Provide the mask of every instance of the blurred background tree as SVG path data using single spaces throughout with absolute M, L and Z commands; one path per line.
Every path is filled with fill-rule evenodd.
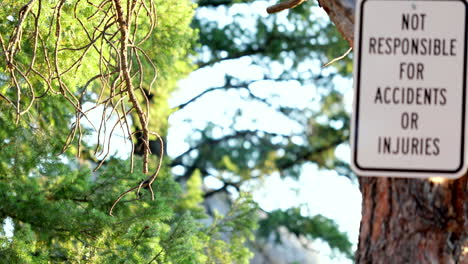
M 170 118 L 171 125 L 168 143 L 169 153 L 173 158 L 171 165 L 178 181 L 183 182 L 195 171 L 200 171 L 207 185 L 204 197 L 208 199 L 219 193 L 229 193 L 234 198 L 239 191 L 254 191 L 274 175 L 297 180 L 304 174 L 304 166 L 316 166 L 319 171 L 335 171 L 354 182 L 354 177 L 346 161 L 336 157 L 337 148 L 346 149 L 349 135 L 349 110 L 346 105 L 350 106 L 349 95 L 352 90 L 349 80 L 352 69 L 352 59 L 345 58 L 327 67 L 323 65 L 346 52 L 349 47 L 315 1 L 307 1 L 293 9 L 269 16 L 265 10 L 273 1 L 228 1 L 204 0 L 198 2 L 198 8 L 192 25 L 199 30 L 199 44 L 196 48 L 197 53 L 194 57 L 198 68 L 172 103 L 174 111 Z M 268 238 L 270 234 L 278 233 L 278 227 L 285 227 L 297 236 L 313 240 L 319 238 L 327 243 L 336 252 L 351 258 L 353 254 L 349 238 L 334 225 L 327 226 L 334 221 L 321 216 L 308 215 L 299 204 L 293 208 L 265 213 L 261 222 L 260 237 Z M 187 134 L 186 144 L 180 144 L 181 137 L 173 134 Z M 334 240 L 324 235 L 323 230 L 336 234 Z M 272 198 L 278 195 L 270 192 Z

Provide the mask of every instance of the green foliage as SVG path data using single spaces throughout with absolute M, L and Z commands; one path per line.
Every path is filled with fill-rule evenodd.
M 247 248 L 243 248 L 242 245 L 248 240 L 254 240 L 254 232 L 257 227 L 257 216 L 258 207 L 249 194 L 245 193 L 241 193 L 239 198 L 234 201 L 229 212 L 224 216 L 215 212 L 213 222 L 210 227 L 206 230 L 206 235 L 213 238 L 208 239 L 208 244 L 207 253 L 211 260 L 209 263 L 216 263 L 227 264 L 232 263 L 247 264 L 249 260 L 253 255 Z M 222 238 L 227 234 L 229 238 Z
M 261 220 L 259 224 L 260 224 L 259 234 L 264 237 L 268 237 L 271 233 L 275 233 L 275 238 L 277 242 L 281 242 L 281 240 L 278 229 L 280 226 L 286 227 L 289 231 L 298 236 L 304 236 L 308 238 L 317 239 L 317 238 L 327 242 L 331 248 L 345 254 L 348 258 L 352 259 L 353 255 L 352 249 L 352 244 L 350 243 L 346 234 L 339 231 L 337 225 L 331 220 L 321 215 L 317 215 L 312 217 L 302 216 L 300 208 L 290 208 L 284 211 L 280 210 L 276 210 L 269 213 L 267 218 Z
M 191 211 L 192 216 L 198 219 L 206 218 L 207 216 L 205 215 L 203 206 L 201 204 L 203 201 L 202 182 L 201 175 L 199 171 L 195 171 L 190 178 L 186 183 L 186 189 L 184 193 L 180 199 L 177 205 L 180 212 L 183 212 L 187 210 Z
M 9 75 L 9 64 L 4 52 L 0 53 L 0 103 L 0 220 L 4 228 L 13 230 L 11 235 L 0 227 L 0 263 L 218 263 L 218 256 L 211 252 L 222 252 L 231 263 L 247 263 L 251 255 L 244 245 L 247 240 L 252 239 L 255 226 L 255 206 L 250 197 L 242 196 L 226 217 L 211 225 L 202 224 L 210 219 L 202 207 L 201 178 L 194 173 L 185 192 L 173 178 L 169 169 L 170 160 L 165 159 L 160 173 L 153 186 L 155 199 L 151 200 L 150 190 L 142 189 L 139 194 L 130 193 L 121 200 L 114 209 L 115 218 L 108 215 L 109 210 L 117 197 L 146 178 L 142 171 L 142 160 L 136 159 L 135 172 L 130 174 L 130 161 L 111 157 L 96 173 L 91 171 L 97 159 L 88 143 L 83 141 L 81 153 L 74 147 L 64 153 L 60 154 L 70 132 L 76 125 L 76 115 L 72 97 L 79 98 L 79 105 L 98 102 L 99 91 L 105 96 L 113 92 L 104 88 L 109 85 L 91 78 L 99 73 L 103 57 L 111 66 L 119 63 L 119 55 L 112 49 L 80 49 L 89 39 L 88 33 L 95 29 L 103 30 L 101 22 L 106 19 L 105 12 L 94 12 L 101 1 L 63 1 L 60 18 L 61 32 L 57 34 L 56 23 L 57 1 L 30 1 L 34 15 L 26 17 L 22 30 L 23 35 L 14 58 L 18 71 Z M 171 112 L 166 99 L 175 88 L 177 80 L 193 69 L 189 57 L 197 32 L 189 26 L 195 8 L 190 1 L 172 0 L 168 1 L 156 0 L 158 19 L 157 27 L 141 47 L 157 68 L 158 78 L 148 105 L 151 119 L 160 121 L 150 123 L 150 129 L 160 131 L 163 136 L 167 129 L 167 119 Z M 0 5 L 0 35 L 4 41 L 10 39 L 24 9 L 20 10 L 28 1 L 3 1 Z M 150 27 L 150 17 L 137 18 L 138 29 L 132 29 L 136 40 L 141 40 Z M 151 78 L 133 78 L 136 86 L 141 84 L 141 90 L 149 89 Z M 142 60 L 143 74 L 132 71 L 138 77 L 151 75 L 150 61 Z M 14 104 L 23 110 L 34 98 L 34 105 L 15 123 L 17 114 Z M 28 71 L 34 57 L 35 63 L 30 75 L 31 91 L 20 71 Z M 51 66 L 70 70 L 63 73 L 61 85 Z M 112 24 L 102 36 L 109 37 L 117 28 Z M 97 132 L 83 127 L 77 133 L 88 135 Z M 126 98 L 120 101 L 116 100 L 105 107 L 128 103 Z M 152 157 L 150 169 L 156 170 L 158 157 Z M 38 49 L 34 50 L 35 33 L 40 35 Z M 19 81 L 18 87 L 10 86 L 15 75 Z M 8 103 L 6 97 L 20 100 L 19 104 Z M 63 95 L 62 87 L 68 87 L 68 99 Z M 60 51 L 53 50 L 60 37 Z M 95 43 L 98 47 L 105 42 L 99 38 Z M 35 31 L 35 17 L 39 17 Z M 144 101 L 141 93 L 137 99 Z M 74 154 L 82 154 L 79 159 Z
M 342 40 L 339 33 L 333 25 L 314 14 L 313 7 L 317 6 L 316 2 L 307 1 L 295 8 L 287 11 L 286 19 L 278 18 L 282 15 L 259 16 L 260 10 L 253 19 L 251 14 L 235 13 L 232 22 L 226 24 L 222 21 L 205 17 L 195 17 L 194 26 L 200 30 L 200 42 L 202 46 L 210 50 L 210 59 L 201 61 L 201 65 L 211 64 L 222 60 L 239 58 L 243 56 L 252 56 L 254 63 L 263 66 L 267 69 L 271 62 L 277 61 L 283 64 L 292 60 L 293 64 L 282 72 L 281 78 L 288 78 L 301 79 L 296 68 L 303 62 L 309 62 L 313 59 L 318 59 L 324 63 L 343 54 L 349 48 L 346 42 Z M 349 58 L 335 64 L 341 74 L 350 76 L 352 68 L 352 62 Z M 248 11 L 250 1 L 223 1 L 225 5 L 233 5 L 242 6 Z M 211 8 L 218 6 L 218 0 L 203 0 L 198 3 L 203 7 Z M 245 20 L 251 20 L 255 25 L 249 26 L 245 25 Z
M 250 198 L 243 198 L 239 200 L 228 215 L 209 227 L 204 226 L 197 219 L 206 218 L 199 205 L 201 201 L 194 188 L 198 183 L 195 176 L 190 183 L 189 192 L 183 195 L 179 186 L 166 171 L 162 172 L 155 184 L 155 200 L 151 202 L 148 190 L 142 190 L 141 196 L 129 197 L 117 205 L 114 218 L 107 214 L 116 194 L 123 192 L 144 176 L 139 173 L 129 174 L 129 163 L 114 159 L 109 161 L 98 175 L 94 175 L 87 169 L 78 165 L 64 164 L 58 157 L 45 153 L 34 153 L 35 160 L 15 159 L 12 168 L 2 171 L 2 178 L 0 182 L 0 219 L 11 218 L 14 226 L 14 233 L 11 239 L 5 238 L 5 233 L 1 233 L 0 256 L 9 263 L 146 263 L 153 259 L 159 263 L 215 263 L 218 257 L 213 251 L 222 252 L 230 261 L 225 263 L 247 263 L 251 255 L 243 245 L 246 239 L 252 239 L 252 232 L 255 228 L 255 207 Z M 30 145 L 32 149 L 40 149 L 33 141 L 39 138 L 27 133 L 4 148 L 6 154 L 2 156 L 2 164 L 17 154 L 17 148 Z M 233 236 L 229 245 L 221 239 L 221 233 Z M 16 174 L 15 168 L 30 168 L 23 174 Z M 80 166 L 79 170 L 72 170 L 72 166 Z
M 30 14 L 25 17 L 20 32 L 22 34 L 18 45 L 13 45 L 12 50 L 7 50 L 7 54 L 16 51 L 9 59 L 3 51 L 0 55 L 0 92 L 2 96 L 1 105 L 8 106 L 6 97 L 15 104 L 19 100 L 19 109 L 24 110 L 29 104 L 46 95 L 66 98 L 76 108 L 82 107 L 85 103 L 102 104 L 106 107 L 118 106 L 120 102 L 130 108 L 127 100 L 115 100 L 107 105 L 104 99 L 118 94 L 122 84 L 116 83 L 120 75 L 116 68 L 119 63 L 118 45 L 119 31 L 117 23 L 104 24 L 110 20 L 109 13 L 114 7 L 111 1 L 63 1 L 63 6 L 52 0 L 40 1 L 3 1 L 1 5 L 0 20 L 0 34 L 4 48 L 8 49 L 8 42 L 13 39 L 16 26 L 22 21 L 20 9 L 31 3 Z M 153 0 L 157 14 L 154 18 L 146 14 L 140 15 L 152 7 L 147 0 L 144 8 L 140 7 L 135 23 L 137 26 L 131 28 L 129 33 L 133 37 L 135 46 L 144 40 L 135 53 L 129 52 L 133 67 L 129 69 L 133 79 L 133 85 L 139 90 L 137 96 L 142 104 L 146 103 L 143 91 L 149 94 L 151 104 L 157 101 L 158 107 L 148 106 L 150 119 L 158 122 L 150 122 L 149 129 L 165 134 L 167 127 L 167 116 L 171 113 L 167 100 L 170 94 L 176 87 L 176 81 L 187 75 L 194 68 L 189 57 L 193 52 L 192 48 L 195 44 L 197 32 L 189 26 L 194 12 L 194 5 L 189 1 L 172 1 Z M 35 111 L 42 111 L 41 102 L 35 102 Z M 155 18 L 157 26 L 150 32 L 151 24 Z M 8 59 L 14 60 L 14 71 Z M 58 6 L 62 7 L 58 16 Z M 67 115 L 75 114 L 68 110 Z M 154 75 L 158 80 L 153 83 Z M 56 71 L 61 73 L 58 79 Z M 12 80 L 17 78 L 17 84 Z
M 168 116 L 172 111 L 168 104 L 169 95 L 177 88 L 177 81 L 184 77 L 195 68 L 190 59 L 197 39 L 197 31 L 189 26 L 194 13 L 194 5 L 189 1 L 170 1 L 158 0 L 155 1 L 158 8 L 157 13 L 158 24 L 154 32 L 142 48 L 148 51 L 147 55 L 153 58 L 153 62 L 157 68 L 157 78 L 156 85 L 152 91 L 154 98 L 151 100 L 157 105 L 154 107 L 150 107 L 150 116 L 154 121 L 150 126 L 150 128 L 163 134 L 167 132 L 168 121 Z M 148 71 L 152 68 L 147 64 L 143 64 L 143 68 Z M 149 82 L 145 82 L 144 87 L 149 86 Z

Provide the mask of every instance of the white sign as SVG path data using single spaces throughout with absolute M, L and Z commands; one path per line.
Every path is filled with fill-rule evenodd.
M 467 3 L 463 0 L 440 1 L 428 0 L 405 1 L 393 0 L 360 0 L 357 6 L 355 33 L 355 71 L 354 75 L 355 89 L 354 112 L 352 123 L 351 143 L 352 147 L 352 169 L 361 176 L 412 177 L 420 178 L 431 177 L 459 178 L 467 171 L 466 152 L 466 126 L 467 38 L 466 26 L 467 22 Z

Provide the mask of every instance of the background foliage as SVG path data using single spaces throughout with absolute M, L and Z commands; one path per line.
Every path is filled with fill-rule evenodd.
M 346 52 L 349 47 L 313 0 L 307 1 L 295 8 L 273 15 L 267 15 L 265 9 L 272 1 L 232 1 L 202 0 L 199 4 L 193 24 L 200 32 L 200 45 L 195 49 L 199 55 L 195 58 L 200 76 L 210 76 L 205 71 L 223 74 L 224 78 L 208 81 L 193 97 L 179 103 L 175 108 L 179 110 L 170 117 L 174 120 L 187 119 L 182 127 L 193 127 L 188 136 L 186 151 L 177 153 L 171 164 L 175 169 L 178 181 L 182 181 L 196 170 L 200 171 L 206 182 L 218 182 L 204 196 L 208 198 L 217 193 L 227 192 L 234 195 L 239 191 L 254 191 L 272 176 L 276 175 L 297 180 L 304 174 L 304 166 L 312 165 L 321 170 L 332 170 L 353 181 L 354 177 L 346 161 L 336 158 L 337 148 L 346 148 L 349 137 L 349 113 L 346 109 L 345 99 L 346 88 L 338 85 L 351 76 L 352 60 L 348 57 L 324 68 L 324 64 Z M 298 207 L 267 213 L 260 223 L 260 233 L 266 237 L 272 233 L 277 233 L 279 225 L 285 227 L 293 234 L 313 240 L 319 238 L 327 242 L 334 252 L 340 252 L 349 258 L 353 256 L 352 247 L 346 235 L 340 231 L 333 221 L 322 216 L 309 215 Z M 222 101 L 217 108 L 210 105 L 217 100 Z M 213 113 L 224 113 L 223 118 L 219 118 Z M 232 109 L 226 109 L 228 103 Z

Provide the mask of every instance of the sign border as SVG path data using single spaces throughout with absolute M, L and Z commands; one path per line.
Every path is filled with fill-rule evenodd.
M 355 64 L 357 70 L 356 75 L 355 93 L 354 118 L 352 124 L 354 128 L 353 131 L 354 134 L 352 138 L 353 142 L 352 159 L 352 164 L 357 169 L 367 174 L 359 175 L 360 176 L 370 175 L 372 172 L 381 174 L 385 172 L 394 173 L 408 173 L 408 177 L 412 175 L 425 173 L 430 174 L 437 174 L 441 175 L 446 174 L 454 175 L 459 173 L 466 167 L 465 154 L 465 135 L 466 131 L 465 127 L 466 121 L 466 101 L 467 75 L 467 63 L 468 33 L 467 29 L 468 21 L 468 3 L 464 0 L 416 0 L 410 2 L 462 2 L 465 7 L 465 12 L 464 61 L 464 66 L 463 70 L 464 74 L 462 89 L 462 119 L 460 153 L 460 164 L 456 169 L 452 170 L 417 169 L 393 168 L 373 167 L 364 167 L 358 164 L 358 150 L 357 146 L 359 141 L 358 135 L 359 125 L 360 101 L 361 71 L 362 41 L 363 35 L 362 33 L 364 17 L 364 6 L 366 2 L 373 1 L 388 1 L 386 0 L 363 0 L 359 2 L 359 24 L 358 41 L 357 43 L 359 47 L 358 50 L 357 62 Z M 404 177 L 405 176 L 392 174 L 390 176 Z M 399 0 L 392 0 L 395 1 L 402 1 L 409 2 L 411 1 Z M 429 175 L 426 177 L 431 177 L 434 175 Z

